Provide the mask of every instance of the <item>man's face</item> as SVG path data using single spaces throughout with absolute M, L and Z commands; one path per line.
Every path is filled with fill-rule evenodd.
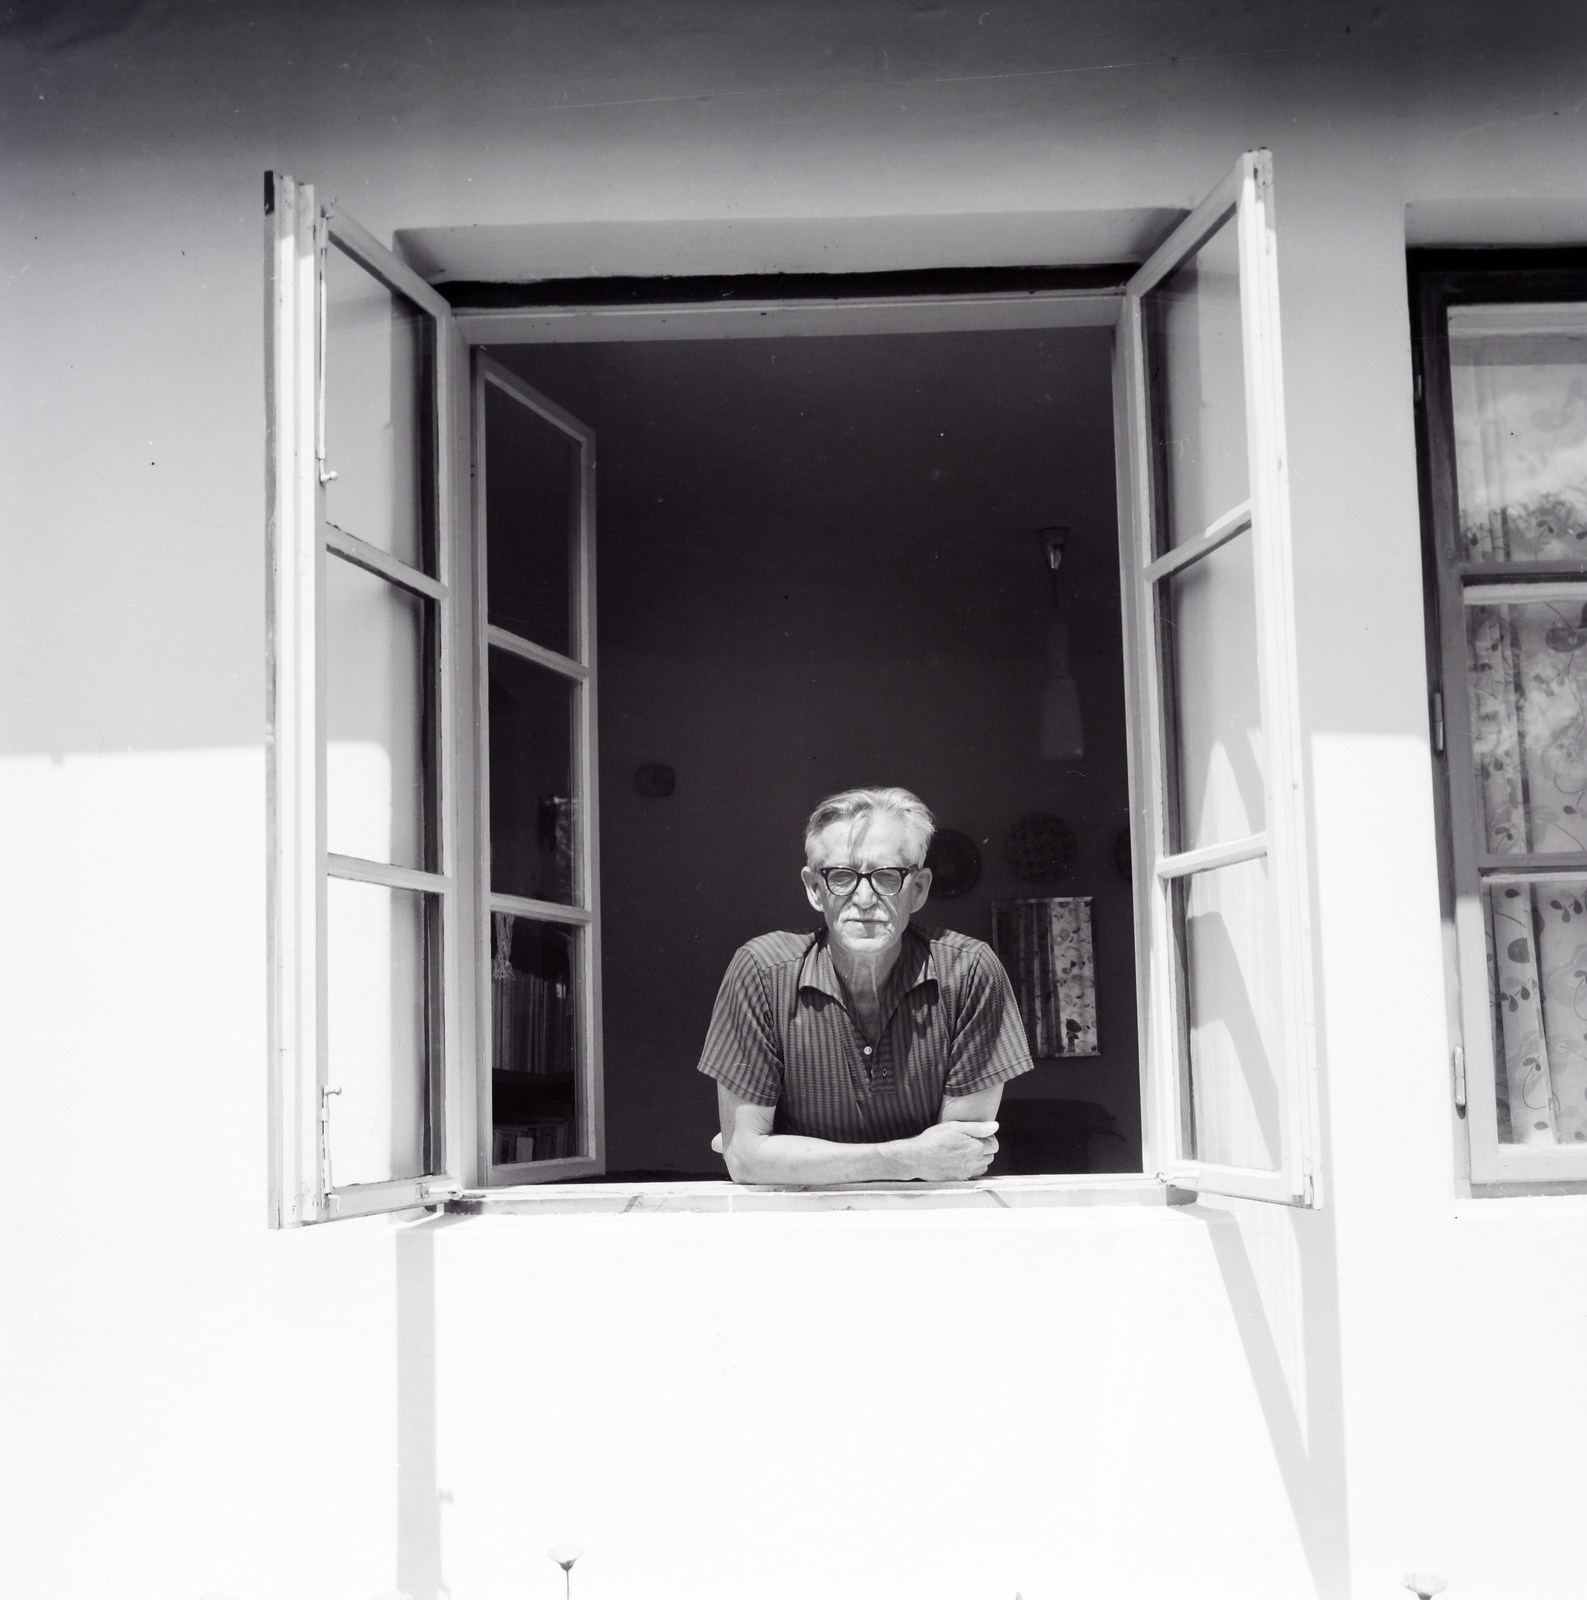
M 883 954 L 902 938 L 912 914 L 925 902 L 932 874 L 923 868 L 910 874 L 897 896 L 878 895 L 869 879 L 862 879 L 849 895 L 830 893 L 815 868 L 847 866 L 864 872 L 874 868 L 916 866 L 908 831 L 900 818 L 890 812 L 878 812 L 832 822 L 815 838 L 815 862 L 803 870 L 802 877 L 812 906 L 823 913 L 832 941 L 851 952 L 871 956 Z

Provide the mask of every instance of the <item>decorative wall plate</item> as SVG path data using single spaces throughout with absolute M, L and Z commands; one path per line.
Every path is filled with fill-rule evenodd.
M 1032 813 L 1021 817 L 1010 829 L 1005 848 L 1008 865 L 1021 880 L 1034 884 L 1046 884 L 1063 877 L 1072 865 L 1076 850 L 1075 835 L 1067 823 L 1058 817 L 1050 814 Z
M 644 798 L 669 798 L 676 790 L 676 770 L 669 765 L 658 763 L 643 763 L 636 769 L 634 781 L 636 792 Z
M 981 869 L 981 856 L 975 841 L 964 833 L 950 829 L 939 829 L 934 835 L 924 862 L 933 874 L 929 897 L 948 899 L 960 897 L 969 891 L 978 880 Z

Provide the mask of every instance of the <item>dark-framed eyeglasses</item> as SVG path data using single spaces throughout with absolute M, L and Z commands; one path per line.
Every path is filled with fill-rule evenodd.
M 866 880 L 878 896 L 891 898 L 900 893 L 910 875 L 920 870 L 917 866 L 884 867 L 863 871 L 846 866 L 816 868 L 829 893 L 841 897 L 847 897 L 856 891 L 861 880 Z

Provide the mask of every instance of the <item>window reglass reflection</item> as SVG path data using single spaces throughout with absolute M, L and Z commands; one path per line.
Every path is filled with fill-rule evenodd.
M 1578 562 L 1587 557 L 1587 303 L 1455 306 L 1449 309 L 1449 345 L 1461 560 L 1483 563 L 1537 560 Z
M 325 484 L 325 516 L 332 525 L 433 576 L 433 431 L 430 415 L 433 328 L 430 317 L 402 295 L 390 289 L 332 243 L 325 257 L 326 319 L 324 361 L 326 466 L 336 475 Z
M 326 843 L 330 852 L 421 869 L 433 868 L 431 782 L 433 601 L 418 596 L 329 552 L 325 559 L 326 664 Z
M 489 650 L 490 874 L 491 891 L 560 904 L 575 904 L 580 888 L 576 866 L 580 819 L 575 798 L 574 738 L 577 686 L 573 681 L 499 647 Z
M 491 624 L 567 657 L 577 650 L 573 619 L 575 594 L 573 554 L 578 534 L 579 476 L 578 443 L 493 383 L 484 384 L 486 490 L 488 619 Z
M 497 1165 L 546 1161 L 582 1154 L 579 1139 L 577 1060 L 579 1051 L 577 995 L 578 930 L 498 911 L 491 916 L 492 1160 Z
M 1237 232 L 1232 216 L 1186 261 L 1145 297 L 1145 336 L 1152 404 L 1157 547 L 1160 552 L 1196 537 L 1250 496 Z
M 1176 759 L 1173 764 L 1173 851 L 1184 851 L 1243 838 L 1261 831 L 1265 824 L 1265 776 L 1257 650 L 1252 536 L 1248 530 L 1166 579 L 1165 662 Z
M 326 984 L 327 1082 L 329 1088 L 327 1133 L 333 1186 L 421 1176 L 427 1169 L 425 1143 L 428 1097 L 428 948 L 439 903 L 433 895 L 333 877 L 326 883 Z
M 1275 1014 L 1277 929 L 1269 863 L 1263 858 L 1195 874 L 1175 887 L 1183 930 L 1189 1093 L 1195 1159 L 1271 1172 L 1280 1167 L 1282 1118 L 1277 1019 Z

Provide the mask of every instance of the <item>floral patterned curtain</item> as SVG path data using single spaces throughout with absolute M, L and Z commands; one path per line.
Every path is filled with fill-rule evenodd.
M 1451 350 L 1462 561 L 1501 568 L 1517 560 L 1587 563 L 1587 307 L 1512 307 L 1518 327 L 1506 328 L 1495 307 L 1451 312 Z M 1587 594 L 1468 607 L 1466 617 L 1473 743 L 1489 856 L 1587 853 Z M 1497 1107 L 1502 1142 L 1547 1144 L 1587 1141 L 1587 874 L 1485 887 L 1485 905 L 1501 1073 Z

